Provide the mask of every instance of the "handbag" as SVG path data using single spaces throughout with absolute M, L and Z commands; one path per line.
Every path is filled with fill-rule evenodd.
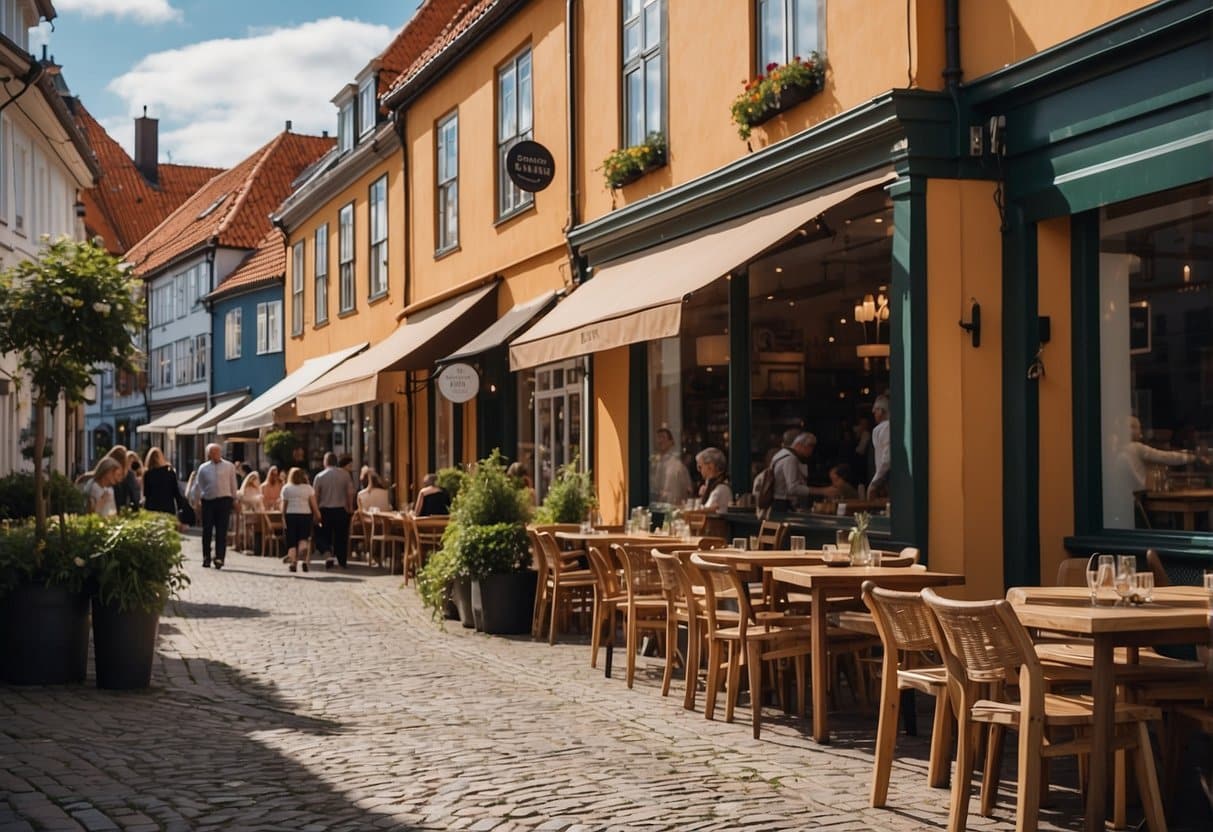
M 197 522 L 196 514 L 192 506 L 186 503 L 177 508 L 177 517 L 180 522 L 188 526 L 194 526 Z

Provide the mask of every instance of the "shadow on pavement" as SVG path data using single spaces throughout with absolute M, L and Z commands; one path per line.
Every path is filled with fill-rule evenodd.
M 165 611 L 165 616 L 201 619 L 216 619 L 255 618 L 264 617 L 269 614 L 262 610 L 243 606 L 192 602 L 175 599 L 170 601 Z M 162 630 L 166 625 L 162 622 L 161 626 Z

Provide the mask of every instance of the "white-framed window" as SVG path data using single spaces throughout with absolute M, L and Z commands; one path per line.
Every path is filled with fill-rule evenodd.
M 345 153 L 351 150 L 354 144 L 354 102 L 351 100 L 342 105 L 339 110 L 338 129 L 338 148 L 340 153 Z
M 291 307 L 292 313 L 291 332 L 293 336 L 301 335 L 304 329 L 305 251 L 305 240 L 299 240 L 292 248 L 292 286 Z
M 354 206 L 352 202 L 341 208 L 339 215 L 339 311 L 343 313 L 353 310 L 355 306 L 354 241 Z
M 175 314 L 177 318 L 185 317 L 189 312 L 192 302 L 192 298 L 188 297 L 187 277 L 186 273 L 177 274 L 173 279 L 173 283 L 175 295 Z
M 174 348 L 173 344 L 152 349 L 151 354 L 151 365 L 150 382 L 153 389 L 171 388 L 174 384 L 173 360 Z
M 257 304 L 257 355 L 279 352 L 282 351 L 282 300 L 277 300 Z
M 209 332 L 195 336 L 194 343 L 193 382 L 204 382 L 208 379 L 209 357 Z
M 328 317 L 328 244 L 329 226 L 326 222 L 315 231 L 314 256 L 314 271 L 315 277 L 314 300 L 314 324 L 318 325 L 326 322 Z
M 517 187 L 507 175 L 505 165 L 507 155 L 510 149 L 520 141 L 532 139 L 533 135 L 532 52 L 528 48 L 516 55 L 499 68 L 497 75 L 498 115 L 497 145 L 498 165 L 498 217 L 504 217 L 533 203 L 534 195 Z
M 174 361 L 176 369 L 173 382 L 178 386 L 188 385 L 193 381 L 194 363 L 194 349 L 195 343 L 193 338 L 178 339 L 174 344 Z
M 368 194 L 369 212 L 369 260 L 368 264 L 369 278 L 369 297 L 373 299 L 386 294 L 389 288 L 387 259 L 388 255 L 388 241 L 387 175 L 385 174 L 370 185 Z
M 14 230 L 21 232 L 26 231 L 26 215 L 27 209 L 26 196 L 28 177 L 29 155 L 27 147 L 23 141 L 18 141 L 14 135 L 13 150 L 13 216 Z
M 440 253 L 458 246 L 458 114 L 456 110 L 437 123 L 436 138 L 437 170 L 436 186 L 437 232 L 436 249 Z
M 363 81 L 358 91 L 358 104 L 359 136 L 365 135 L 374 129 L 377 121 L 378 110 L 376 98 L 376 79 L 374 75 Z
M 651 132 L 664 133 L 663 107 L 665 92 L 664 74 L 665 16 L 664 0 L 623 0 L 623 53 L 624 141 L 626 146 L 640 145 Z
M 226 312 L 225 316 L 224 341 L 225 359 L 230 360 L 240 359 L 242 352 L 242 310 L 239 306 Z
M 758 50 L 758 73 L 764 73 L 770 64 L 784 64 L 796 57 L 805 58 L 812 52 L 824 53 L 825 0 L 757 0 Z

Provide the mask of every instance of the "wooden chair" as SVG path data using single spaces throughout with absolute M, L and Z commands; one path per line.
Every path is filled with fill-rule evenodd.
M 549 617 L 548 630 L 549 645 L 554 645 L 560 619 L 576 606 L 583 610 L 592 609 L 595 580 L 594 574 L 590 569 L 577 568 L 581 552 L 563 552 L 551 532 L 534 532 L 544 564 L 543 602 Z M 536 634 L 542 636 L 542 620 L 544 612 L 542 607 L 537 613 L 541 630 Z
M 371 566 L 372 558 L 370 548 L 372 521 L 372 513 L 359 509 L 352 515 L 347 538 L 347 551 L 351 556 L 360 551 L 365 553 L 367 564 Z
M 666 604 L 666 630 L 665 634 L 666 658 L 661 691 L 661 696 L 668 696 L 673 674 L 674 660 L 676 654 L 678 624 L 685 624 L 687 629 L 687 650 L 683 660 L 688 694 L 697 686 L 699 658 L 699 636 L 696 625 L 697 615 L 694 594 L 685 575 L 679 575 L 683 568 L 678 555 L 654 549 L 649 553 L 657 568 Z
M 398 565 L 407 585 L 410 576 L 406 559 L 410 543 L 409 525 L 412 519 L 406 514 L 395 512 L 375 512 L 373 521 L 378 525 L 379 563 L 388 569 L 389 574 L 396 574 Z
M 424 566 L 429 554 L 441 548 L 443 535 L 450 520 L 449 515 L 431 515 L 412 518 L 416 528 L 416 537 L 415 542 L 417 547 L 416 564 L 418 569 Z
M 1158 553 L 1155 549 L 1151 548 L 1146 550 L 1146 559 L 1149 570 L 1153 575 L 1155 587 L 1165 587 L 1173 585 Z
M 786 548 L 787 543 L 790 533 L 790 523 L 764 520 L 760 524 L 758 536 L 758 550 L 774 550 Z
M 285 522 L 281 512 L 271 511 L 258 512 L 261 529 L 262 540 L 260 553 L 262 557 L 269 556 L 278 558 L 282 557 L 284 546 Z
M 1091 753 L 1089 734 L 1079 734 L 1093 724 L 1093 705 L 1091 697 L 1046 693 L 1043 669 L 1033 643 L 1007 601 L 956 601 L 943 598 L 927 588 L 922 597 L 935 616 L 931 621 L 936 641 L 942 651 L 950 685 L 956 697 L 958 747 L 948 832 L 961 832 L 966 828 L 976 739 L 975 726 L 982 723 L 1019 730 L 1019 745 L 1016 832 L 1037 829 L 1042 788 L 1042 759 Z M 1114 714 L 1117 730 L 1112 747 L 1132 750 L 1139 789 L 1149 828 L 1158 832 L 1166 829 L 1147 724 L 1162 717 L 1158 708 L 1117 702 Z M 982 802 L 983 815 L 992 812 L 997 772 L 986 769 L 989 788 Z M 1068 741 L 1052 741 L 1053 729 L 1073 729 L 1076 735 Z M 1006 691 L 1017 682 L 1019 694 L 1017 701 L 1007 698 Z
M 628 688 L 633 687 L 637 653 L 640 647 L 640 634 L 642 630 L 654 632 L 663 637 L 665 632 L 665 619 L 666 605 L 661 579 L 651 555 L 651 549 L 644 546 L 616 544 L 611 545 L 612 555 L 623 568 L 623 588 L 627 594 L 624 609 L 624 622 L 627 655 L 626 664 L 626 683 Z M 669 653 L 670 645 L 664 646 L 667 652 L 666 661 L 670 661 Z
M 592 544 L 587 550 L 590 566 L 595 578 L 591 639 L 591 655 L 590 666 L 596 669 L 599 650 L 604 644 L 607 649 L 607 660 L 605 675 L 610 678 L 617 615 L 621 606 L 627 603 L 627 592 L 623 585 L 620 571 L 612 561 L 608 550 Z
M 527 533 L 532 555 L 532 565 L 536 572 L 536 591 L 533 605 L 531 635 L 533 639 L 541 638 L 543 631 L 543 619 L 547 608 L 548 598 L 548 572 L 547 563 L 535 527 L 527 527 Z
M 947 670 L 942 664 L 924 660 L 924 653 L 937 651 L 930 620 L 932 615 L 918 592 L 902 592 L 877 588 L 873 582 L 867 580 L 862 587 L 862 595 L 883 646 L 879 718 L 875 754 L 875 763 L 870 802 L 875 809 L 886 806 L 894 750 L 899 723 L 902 691 L 913 690 L 935 697 L 936 703 L 928 767 L 928 785 L 936 788 L 946 786 L 948 780 L 953 726 L 954 720 L 947 690 Z
M 1168 715 L 1167 740 L 1164 746 L 1164 785 L 1169 803 L 1174 794 L 1178 783 L 1183 750 L 1189 744 L 1185 740 L 1193 730 L 1213 738 L 1213 691 L 1209 691 L 1209 697 L 1203 705 L 1182 705 L 1171 709 Z M 1206 795 L 1210 800 L 1213 809 L 1213 796 Z

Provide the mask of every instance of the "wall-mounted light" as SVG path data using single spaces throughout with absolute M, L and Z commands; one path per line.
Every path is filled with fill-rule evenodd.
M 966 323 L 963 319 L 959 322 L 959 326 L 971 335 L 971 341 L 973 348 L 980 347 L 981 320 L 981 308 L 979 303 L 975 299 L 971 301 L 970 321 Z

